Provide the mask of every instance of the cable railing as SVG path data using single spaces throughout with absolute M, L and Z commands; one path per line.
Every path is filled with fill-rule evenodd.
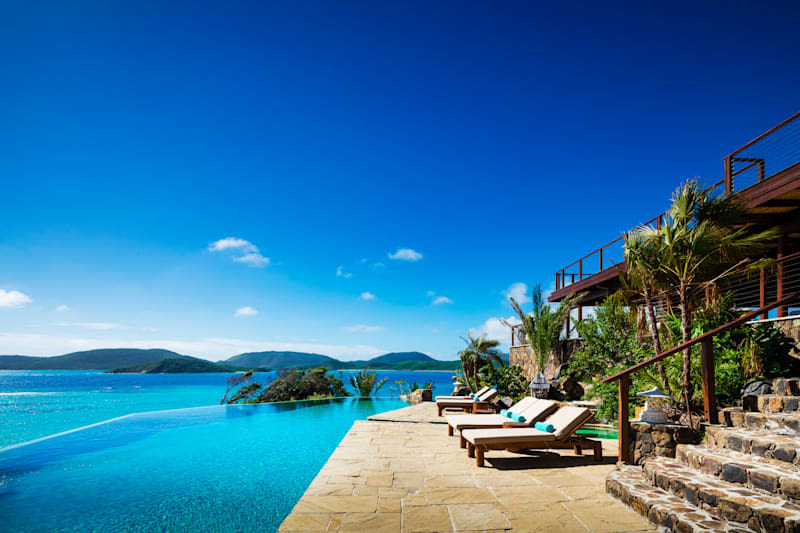
M 619 449 L 619 461 L 625 462 L 629 461 L 630 439 L 629 397 L 631 374 L 647 367 L 670 356 L 690 348 L 699 343 L 701 347 L 701 375 L 705 420 L 712 425 L 718 423 L 718 417 L 716 404 L 714 355 L 713 338 L 774 309 L 794 303 L 800 302 L 800 290 L 779 299 L 770 304 L 745 314 L 735 320 L 659 354 L 607 378 L 603 379 L 601 383 L 618 382 L 618 413 L 619 427 L 618 431 Z
M 723 185 L 722 193 L 727 196 L 756 183 L 766 180 L 800 164 L 800 111 L 733 152 L 724 158 L 724 178 L 707 189 L 712 190 Z M 660 227 L 666 212 L 641 224 L 601 247 L 562 268 L 555 272 L 555 290 L 559 291 L 577 282 L 615 267 L 624 268 L 622 245 L 627 235 L 646 226 Z

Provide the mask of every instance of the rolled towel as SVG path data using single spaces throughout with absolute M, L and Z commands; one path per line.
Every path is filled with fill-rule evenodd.
M 506 417 L 510 418 L 510 414 L 508 410 L 504 409 L 503 408 L 500 412 L 500 415 Z
M 526 420 L 524 416 L 519 414 L 513 413 L 512 411 L 510 418 L 516 422 L 525 422 Z
M 476 399 L 476 395 L 474 393 L 470 393 L 469 395 L 473 400 Z
M 541 422 L 537 422 L 534 424 L 534 428 L 544 432 L 551 433 L 553 433 L 555 428 L 554 428 L 553 424 L 545 423 Z

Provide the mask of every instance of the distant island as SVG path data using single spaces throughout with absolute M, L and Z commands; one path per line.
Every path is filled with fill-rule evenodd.
M 420 352 L 392 352 L 367 360 L 343 361 L 322 354 L 282 351 L 270 351 L 243 353 L 218 362 L 214 362 L 161 349 L 143 349 L 124 348 L 90 350 L 49 357 L 40 357 L 17 355 L 0 356 L 0 370 L 106 370 L 112 373 L 194 373 L 231 372 L 251 370 L 269 370 L 291 368 L 304 369 L 324 367 L 330 370 L 357 369 L 369 368 L 376 370 L 429 370 L 452 371 L 462 368 L 460 361 L 440 361 Z

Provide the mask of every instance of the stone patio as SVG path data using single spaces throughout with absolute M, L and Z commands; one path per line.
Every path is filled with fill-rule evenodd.
M 486 456 L 486 467 L 479 468 L 441 424 L 399 422 L 368 420 L 355 423 L 282 525 L 280 531 L 345 531 L 395 532 L 512 531 L 595 532 L 656 531 L 651 524 L 621 503 L 606 495 L 604 489 L 605 477 L 614 469 L 617 441 L 604 441 L 605 464 L 595 463 L 591 456 L 575 456 L 571 450 L 533 451 L 526 454 L 491 451 Z M 435 407 L 428 403 L 392 412 L 390 417 L 423 420 L 435 417 Z

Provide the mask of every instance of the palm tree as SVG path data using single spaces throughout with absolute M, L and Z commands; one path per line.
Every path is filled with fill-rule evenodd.
M 349 382 L 359 397 L 369 397 L 374 393 L 376 394 L 385 384 L 388 378 L 385 377 L 378 381 L 376 372 L 370 372 L 365 369 L 349 376 Z
M 512 307 L 518 315 L 521 321 L 530 345 L 534 358 L 533 365 L 536 373 L 542 371 L 549 360 L 553 349 L 560 339 L 563 326 L 571 310 L 583 296 L 583 294 L 573 294 L 563 299 L 555 309 L 550 306 L 545 302 L 540 284 L 536 285 L 532 292 L 533 310 L 529 313 L 524 313 L 517 301 L 513 297 L 509 297 Z M 511 327 L 507 320 L 501 319 L 504 324 Z M 567 337 L 570 332 L 566 332 Z
M 500 343 L 496 340 L 490 340 L 480 336 L 476 338 L 472 336 L 472 332 L 468 332 L 468 339 L 462 338 L 467 345 L 465 349 L 460 352 L 460 356 L 462 367 L 467 383 L 474 393 L 479 389 L 478 373 L 480 369 L 484 364 L 488 364 L 492 376 L 495 376 L 494 366 L 494 362 L 503 367 L 502 354 L 497 348 Z
M 673 294 L 677 293 L 681 318 L 682 342 L 691 340 L 693 311 L 700 303 L 700 296 L 727 276 L 741 270 L 744 266 L 755 267 L 760 266 L 760 262 L 750 262 L 746 256 L 762 249 L 766 243 L 777 238 L 778 232 L 774 228 L 755 233 L 742 226 L 735 228 L 731 222 L 741 215 L 742 207 L 737 200 L 729 198 L 724 199 L 701 189 L 696 180 L 690 180 L 680 186 L 673 195 L 671 207 L 660 228 L 645 227 L 637 231 L 636 239 L 642 239 L 644 247 L 657 251 L 657 270 L 663 277 Z M 692 394 L 690 379 L 691 354 L 688 348 L 683 355 L 682 384 L 688 409 Z

